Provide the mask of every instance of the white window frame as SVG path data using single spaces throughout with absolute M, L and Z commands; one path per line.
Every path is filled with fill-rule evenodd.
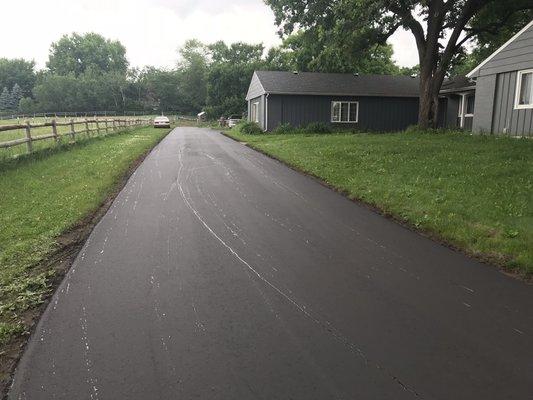
M 358 123 L 359 106 L 359 102 L 357 101 L 332 101 L 331 104 L 331 123 L 336 123 L 351 124 Z M 341 121 L 343 120 L 335 121 L 334 118 L 334 113 L 333 111 L 336 104 L 340 104 L 340 110 L 341 114 L 339 116 L 340 119 L 342 119 L 342 104 L 348 104 L 348 121 Z M 355 121 L 349 119 L 351 114 L 350 112 L 353 104 L 356 104 L 356 116 Z
M 524 70 L 518 71 L 517 76 L 517 80 L 515 96 L 514 109 L 529 109 L 533 108 L 533 103 L 529 104 L 519 104 L 520 94 L 520 90 L 522 81 L 522 77 L 524 74 L 531 73 L 533 74 L 533 69 L 526 69 L 528 70 Z M 533 90 L 533 84 L 532 86 L 532 92 Z
M 259 101 L 255 102 L 254 101 L 251 105 L 251 112 L 252 122 L 260 123 L 259 122 Z
M 467 97 L 471 96 L 475 96 L 475 93 L 460 93 L 460 99 L 458 111 L 458 118 L 460 119 L 459 126 L 460 128 L 464 128 L 464 123 L 465 118 L 474 116 L 474 113 L 466 113 L 467 107 L 467 100 L 466 102 Z

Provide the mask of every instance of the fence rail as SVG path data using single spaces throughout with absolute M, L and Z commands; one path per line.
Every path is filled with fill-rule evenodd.
M 147 118 L 107 118 L 103 119 L 96 118 L 92 119 L 75 120 L 73 119 L 67 122 L 59 122 L 55 120 L 48 122 L 33 124 L 28 121 L 24 124 L 0 125 L 0 148 L 9 148 L 23 144 L 27 144 L 27 153 L 33 153 L 33 142 L 49 139 L 54 139 L 57 143 L 64 137 L 69 137 L 71 141 L 75 141 L 77 135 L 94 133 L 99 134 L 103 133 L 116 132 L 134 126 L 144 126 L 151 125 L 153 119 Z M 3 132 L 18 131 L 25 131 L 25 137 L 6 141 L 1 141 L 1 136 Z M 32 134 L 32 130 L 49 127 L 51 128 L 49 133 L 36 135 Z M 58 132 L 58 127 L 71 127 L 65 132 Z M 84 129 L 76 130 L 78 125 L 83 125 Z

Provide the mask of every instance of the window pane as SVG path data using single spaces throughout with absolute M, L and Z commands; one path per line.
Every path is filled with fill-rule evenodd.
M 474 110 L 475 96 L 473 95 L 469 95 L 468 97 L 467 95 L 466 113 L 467 114 L 474 114 Z
M 526 73 L 521 75 L 521 82 L 520 89 L 519 104 L 523 105 L 532 104 L 532 81 L 533 73 Z
M 338 102 L 333 102 L 332 109 L 332 121 L 335 122 L 340 122 L 340 103 Z
M 341 121 L 343 122 L 347 122 L 349 121 L 348 116 L 348 111 L 349 106 L 347 102 L 342 102 L 341 105 Z
M 352 102 L 350 103 L 349 116 L 349 121 L 352 122 L 356 122 L 357 120 L 357 111 L 358 103 L 354 102 Z

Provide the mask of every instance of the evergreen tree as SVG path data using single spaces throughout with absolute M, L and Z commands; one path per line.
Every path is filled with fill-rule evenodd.
M 9 90 L 8 91 L 7 87 L 4 87 L 2 92 L 0 95 L 0 110 L 8 110 L 10 105 L 10 98 L 11 98 Z
M 8 107 L 12 110 L 18 110 L 20 101 L 23 97 L 23 93 L 20 87 L 17 83 L 15 83 L 12 89 L 10 96 L 10 107 Z

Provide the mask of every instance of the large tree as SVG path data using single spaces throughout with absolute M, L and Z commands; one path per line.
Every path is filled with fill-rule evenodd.
M 506 26 L 510 17 L 523 10 L 533 8 L 533 0 L 515 0 L 509 1 L 495 0 L 375 0 L 264 0 L 273 10 L 282 35 L 287 35 L 296 30 L 323 32 L 342 47 L 350 45 L 349 41 L 357 38 L 357 47 L 363 49 L 376 44 L 383 44 L 400 27 L 412 32 L 418 51 L 420 70 L 420 94 L 419 123 L 421 127 L 435 126 L 437 122 L 439 89 L 454 58 L 468 41 L 485 31 L 494 31 Z M 493 8 L 498 11 L 488 13 L 493 17 L 486 21 L 478 20 L 476 25 L 472 24 L 476 16 Z
M 51 45 L 49 59 L 47 66 L 50 72 L 57 75 L 64 75 L 73 74 L 76 76 L 91 70 L 97 73 L 121 73 L 126 74 L 128 66 L 128 62 L 126 58 L 126 49 L 120 42 L 107 39 L 100 35 L 95 33 L 89 33 L 81 35 L 76 32 L 71 35 L 65 35 L 58 41 Z
M 208 50 L 204 44 L 197 40 L 188 40 L 179 51 L 180 57 L 177 70 L 179 74 L 178 92 L 182 102 L 186 105 L 185 112 L 190 112 L 195 113 L 201 110 L 205 106 L 207 94 L 207 77 L 209 61 L 208 58 Z
M 12 59 L 0 58 L 0 88 L 6 87 L 11 90 L 17 83 L 25 96 L 31 95 L 31 93 L 36 81 L 36 75 L 34 69 L 35 65 L 35 61 L 27 61 L 23 59 Z
M 393 51 L 391 45 L 374 44 L 361 49 L 359 42 L 360 38 L 356 32 L 352 32 L 349 39 L 344 35 L 340 39 L 337 32 L 325 32 L 319 29 L 311 29 L 304 31 L 300 31 L 289 36 L 285 39 L 280 47 L 271 49 L 267 56 L 267 63 L 271 65 L 271 69 L 291 69 L 300 71 L 353 73 L 372 74 L 396 74 L 400 71 L 392 59 Z

